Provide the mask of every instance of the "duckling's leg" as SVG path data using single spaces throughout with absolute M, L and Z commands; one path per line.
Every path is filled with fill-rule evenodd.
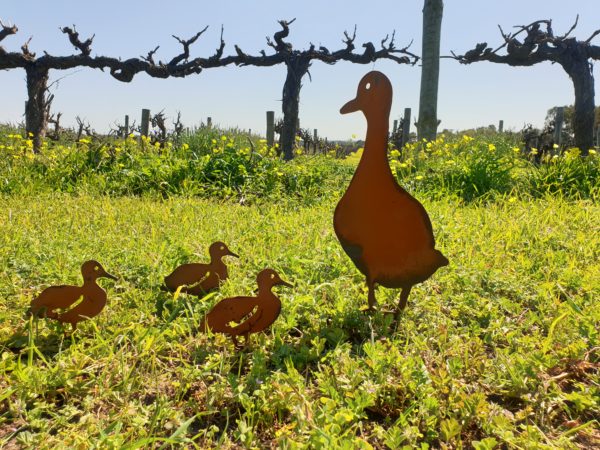
M 402 288 L 401 295 L 400 294 L 399 304 L 398 308 L 396 312 L 396 319 L 398 318 L 401 313 L 405 308 L 407 304 L 407 302 L 412 286 L 408 286 L 410 287 L 406 287 Z
M 231 337 L 234 344 L 234 346 L 236 350 L 240 350 L 248 346 L 249 338 L 248 334 L 243 334 L 244 339 L 244 343 L 243 345 L 238 341 L 237 336 L 232 334 Z

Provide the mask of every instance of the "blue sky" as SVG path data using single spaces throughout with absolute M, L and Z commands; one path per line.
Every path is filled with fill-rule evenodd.
M 253 55 L 266 48 L 265 37 L 280 29 L 277 19 L 296 19 L 288 39 L 297 49 L 307 48 L 310 42 L 336 50 L 342 47 L 343 32 L 357 26 L 357 48 L 365 41 L 378 42 L 395 29 L 398 47 L 414 40 L 411 50 L 420 55 L 422 1 L 374 0 L 368 2 L 351 0 L 305 1 L 231 1 L 147 0 L 143 1 L 3 0 L 0 9 L 0 20 L 19 26 L 19 33 L 2 41 L 5 50 L 16 51 L 32 35 L 30 49 L 41 55 L 44 50 L 54 55 L 68 55 L 74 51 L 58 27 L 75 24 L 83 38 L 95 34 L 93 54 L 126 58 L 141 56 L 160 44 L 157 59 L 170 60 L 181 48 L 171 35 L 187 38 L 209 24 L 209 29 L 191 49 L 192 56 L 210 56 L 218 44 L 221 24 L 225 27 L 226 55 L 234 52 L 233 43 Z M 280 117 L 282 87 L 285 77 L 285 67 L 258 68 L 229 66 L 225 68 L 210 69 L 184 79 L 154 79 L 139 73 L 131 83 L 120 83 L 106 73 L 90 69 L 51 72 L 52 79 L 62 78 L 55 90 L 54 110 L 61 111 L 66 125 L 74 124 L 77 115 L 87 119 L 96 130 L 103 131 L 127 114 L 138 120 L 141 108 L 149 108 L 154 112 L 163 110 L 169 118 L 181 111 L 184 125 L 195 125 L 211 115 L 213 122 L 225 127 L 235 126 L 264 133 L 265 111 L 274 109 Z M 546 63 L 527 68 L 515 68 L 485 62 L 464 66 L 453 60 L 443 59 L 441 65 L 438 113 L 442 128 L 459 129 L 496 124 L 503 118 L 506 128 L 520 129 L 525 123 L 542 124 L 547 110 L 553 106 L 573 103 L 573 88 L 569 78 L 559 66 Z M 446 0 L 443 20 L 441 52 L 448 55 L 451 50 L 462 53 L 483 40 L 494 46 L 501 42 L 497 24 L 507 30 L 516 24 L 526 24 L 538 19 L 552 18 L 555 34 L 565 33 L 579 14 L 579 24 L 574 35 L 585 40 L 600 24 L 599 0 L 538 0 L 520 1 Z M 420 68 L 381 61 L 366 66 L 340 62 L 332 67 L 315 61 L 311 69 L 312 82 L 306 77 L 301 95 L 300 118 L 302 127 L 319 129 L 319 133 L 332 139 L 345 139 L 365 133 L 364 119 L 358 114 L 341 116 L 338 109 L 355 94 L 358 81 L 368 70 L 377 69 L 389 75 L 394 88 L 392 119 L 400 117 L 405 107 L 412 107 L 414 118 L 418 112 Z M 26 95 L 24 70 L 0 71 L 0 122 L 18 122 L 22 117 Z M 600 75 L 597 64 L 594 70 L 597 92 Z M 593 42 L 600 46 L 600 36 Z

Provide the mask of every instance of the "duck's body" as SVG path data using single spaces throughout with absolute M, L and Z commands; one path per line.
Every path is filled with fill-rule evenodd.
M 402 288 L 399 311 L 404 308 L 412 286 L 427 279 L 440 267 L 448 264 L 448 260 L 436 249 L 431 222 L 423 206 L 397 183 L 390 169 L 387 154 L 388 125 L 392 91 L 389 79 L 379 72 L 370 72 L 360 82 L 357 98 L 348 103 L 341 110 L 342 114 L 362 109 L 367 119 L 368 125 L 363 155 L 349 186 L 336 208 L 334 215 L 334 229 L 343 248 L 359 270 L 365 275 L 369 292 L 369 307 L 373 308 L 376 302 L 374 293 L 375 283 L 390 288 Z
M 165 285 L 169 291 L 174 292 L 179 286 L 183 286 L 180 292 L 185 292 L 194 295 L 200 296 L 217 288 L 221 282 L 225 281 L 228 277 L 228 272 L 227 267 L 222 260 L 222 256 L 231 256 L 238 257 L 235 253 L 231 252 L 223 242 L 214 242 L 209 248 L 211 260 L 209 264 L 197 263 L 191 263 L 180 265 L 169 275 L 165 277 Z
M 262 331 L 269 327 L 277 318 L 281 311 L 281 302 L 277 296 L 271 292 L 272 287 L 276 285 L 292 286 L 280 278 L 276 272 L 270 269 L 265 269 L 257 275 L 258 293 L 256 297 L 246 296 L 237 296 L 224 299 L 217 303 L 205 317 L 203 321 L 205 329 L 230 335 L 237 347 L 237 336 L 243 336 L 246 340 L 249 334 Z
M 82 286 L 65 285 L 53 286 L 47 288 L 31 301 L 29 313 L 39 317 L 45 317 L 57 320 L 63 323 L 70 323 L 75 330 L 78 322 L 94 317 L 102 311 L 107 302 L 106 292 L 96 282 L 97 278 L 105 277 L 117 280 L 114 276 L 107 273 L 98 262 L 91 260 L 84 263 L 81 268 L 84 281 Z M 81 298 L 80 303 L 68 311 L 62 312 L 76 303 Z

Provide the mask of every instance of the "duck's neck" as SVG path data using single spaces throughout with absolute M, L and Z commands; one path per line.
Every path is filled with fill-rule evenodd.
M 387 154 L 387 147 L 389 127 L 388 121 L 377 117 L 370 120 L 367 116 L 367 132 L 363 154 L 356 172 L 366 170 L 381 174 L 385 172 L 390 172 Z

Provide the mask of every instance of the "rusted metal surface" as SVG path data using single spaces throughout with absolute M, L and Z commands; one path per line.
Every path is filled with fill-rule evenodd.
M 247 343 L 249 334 L 262 331 L 269 327 L 279 316 L 281 309 L 281 301 L 271 290 L 273 286 L 280 285 L 292 287 L 292 285 L 281 279 L 277 272 L 271 269 L 264 269 L 257 276 L 258 292 L 256 297 L 241 296 L 226 298 L 217 303 L 202 321 L 202 327 L 205 331 L 209 329 L 214 332 L 229 334 L 237 348 L 238 344 L 237 337 L 242 335 Z
M 334 215 L 334 229 L 343 248 L 356 266 L 366 276 L 369 309 L 374 309 L 376 304 L 375 284 L 390 288 L 402 288 L 397 314 L 404 309 L 412 286 L 426 280 L 439 268 L 449 263 L 446 257 L 436 249 L 431 223 L 428 215 L 421 203 L 413 197 L 398 184 L 390 169 L 387 152 L 389 120 L 392 98 L 392 87 L 388 78 L 381 72 L 373 71 L 365 75 L 359 84 L 356 98 L 348 102 L 339 111 L 344 114 L 362 110 L 367 120 L 367 133 L 363 154 L 350 184 L 337 206 Z
M 230 251 L 225 243 L 218 241 L 212 244 L 209 248 L 210 260 L 209 264 L 195 263 L 183 264 L 178 267 L 169 275 L 164 279 L 166 287 L 169 291 L 174 292 L 179 286 L 183 286 L 180 292 L 185 292 L 193 295 L 202 296 L 218 287 L 220 283 L 226 280 L 228 276 L 228 272 L 227 267 L 221 259 L 225 256 L 232 256 L 238 258 L 238 255 Z
M 108 273 L 98 261 L 90 260 L 83 263 L 81 270 L 84 281 L 83 286 L 61 285 L 48 287 L 31 301 L 29 313 L 38 317 L 45 317 L 57 320 L 63 323 L 70 323 L 75 331 L 78 322 L 97 316 L 103 309 L 107 302 L 106 292 L 97 284 L 96 280 L 101 277 L 117 280 L 115 276 Z M 74 304 L 80 299 L 82 299 L 80 303 Z

